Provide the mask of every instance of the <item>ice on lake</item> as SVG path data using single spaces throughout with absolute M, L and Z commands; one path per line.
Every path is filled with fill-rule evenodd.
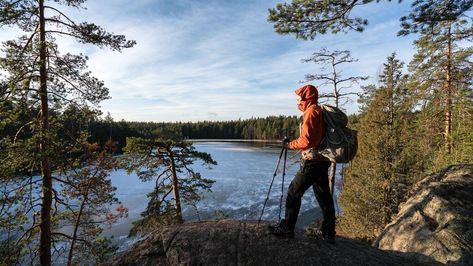
M 201 219 L 214 219 L 216 210 L 231 219 L 258 220 L 273 176 L 280 152 L 279 146 L 275 146 L 236 142 L 209 142 L 193 144 L 198 151 L 209 153 L 218 164 L 209 169 L 202 166 L 197 161 L 193 168 L 196 172 L 200 172 L 203 177 L 215 180 L 212 188 L 212 192 L 204 194 L 204 199 L 197 204 L 198 215 L 193 206 L 183 206 L 183 216 L 186 221 Z M 135 174 L 128 175 L 125 170 L 117 170 L 111 174 L 112 183 L 117 187 L 116 195 L 119 199 L 129 210 L 129 216 L 105 231 L 105 235 L 114 235 L 116 239 L 127 235 L 133 221 L 138 220 L 148 201 L 146 194 L 153 190 L 154 182 L 141 182 Z M 277 221 L 278 217 L 281 194 L 282 172 L 283 160 L 281 160 L 280 170 L 275 179 L 262 220 Z M 316 217 L 320 216 L 320 211 L 313 192 L 310 188 L 303 197 L 297 227 L 304 227 L 312 223 Z M 289 150 L 287 163 L 281 216 L 284 215 L 285 194 L 290 183 L 295 174 L 299 169 L 299 155 Z

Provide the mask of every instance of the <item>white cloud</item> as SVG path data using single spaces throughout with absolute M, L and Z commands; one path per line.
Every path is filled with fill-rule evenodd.
M 366 8 L 367 15 L 374 16 L 376 24 L 369 26 L 364 34 L 354 33 L 322 36 L 315 41 L 301 41 L 289 36 L 282 36 L 275 33 L 271 24 L 266 21 L 267 9 L 279 1 L 268 1 L 264 3 L 252 1 L 186 1 L 142 0 L 130 2 L 125 0 L 91 1 L 86 3 L 87 11 L 68 10 L 72 17 L 97 23 L 112 32 L 122 34 L 138 42 L 133 49 L 126 49 L 119 53 L 86 45 L 81 45 L 70 39 L 58 39 L 62 51 L 88 54 L 90 70 L 109 87 L 112 99 L 103 102 L 102 109 L 116 119 L 148 121 L 170 121 L 223 120 L 284 114 L 289 115 L 298 114 L 293 93 L 306 73 L 314 73 L 318 69 L 314 64 L 301 63 L 300 59 L 309 56 L 316 49 L 324 46 L 330 49 L 350 49 L 359 62 L 348 66 L 344 72 L 348 75 L 369 75 L 374 77 L 387 56 L 396 49 L 402 59 L 408 60 L 412 52 L 408 41 L 394 37 L 398 28 L 397 17 L 393 15 L 384 20 L 378 16 L 384 5 L 374 4 Z M 354 111 L 356 106 L 348 109 Z

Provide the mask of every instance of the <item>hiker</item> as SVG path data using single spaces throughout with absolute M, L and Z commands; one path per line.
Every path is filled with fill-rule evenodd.
M 301 162 L 301 167 L 290 184 L 287 195 L 285 211 L 285 219 L 282 219 L 279 224 L 268 226 L 272 234 L 279 235 L 293 235 L 299 212 L 301 203 L 301 199 L 306 190 L 312 186 L 316 197 L 323 214 L 323 221 L 320 229 L 315 230 L 315 235 L 330 242 L 334 242 L 335 234 L 335 216 L 334 203 L 329 189 L 328 172 L 330 165 L 330 161 L 318 154 L 314 154 L 310 159 L 304 156 L 304 152 L 302 152 L 303 156 Z M 315 86 L 310 85 L 306 85 L 296 90 L 298 108 L 303 114 L 303 119 L 300 131 L 300 137 L 290 142 L 285 138 L 282 143 L 284 148 L 297 150 L 307 150 L 312 147 L 317 148 L 324 137 L 325 133 L 325 127 L 321 108 L 318 104 L 318 92 Z

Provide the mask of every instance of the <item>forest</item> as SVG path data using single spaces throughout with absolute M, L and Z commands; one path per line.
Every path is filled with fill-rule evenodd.
M 117 142 L 118 147 L 125 147 L 127 137 L 135 137 L 150 138 L 162 135 L 163 133 L 168 132 L 176 137 L 186 139 L 236 139 L 259 140 L 268 140 L 279 141 L 285 136 L 292 139 L 297 136 L 297 132 L 299 125 L 299 117 L 288 117 L 280 116 L 278 117 L 255 118 L 251 119 L 232 121 L 224 121 L 220 122 L 216 121 L 163 123 L 147 122 L 129 122 L 125 121 L 115 122 L 112 120 L 98 120 L 90 122 L 88 129 L 91 134 L 91 140 L 100 143 L 105 143 L 108 139 L 112 139 Z
M 84 8 L 86 0 L 0 0 L 0 28 L 17 27 L 26 34 L 15 39 L 2 41 L 0 66 L 0 265 L 30 264 L 50 265 L 59 254 L 64 257 L 67 265 L 75 265 L 85 261 L 96 264 L 106 261 L 119 249 L 101 234 L 103 227 L 114 224 L 127 215 L 128 209 L 119 203 L 109 173 L 118 168 L 136 173 L 143 180 L 156 179 L 154 191 L 148 195 L 149 203 L 132 230 L 134 234 L 145 233 L 152 228 L 183 222 L 180 201 L 191 205 L 200 200 L 202 192 L 210 190 L 214 181 L 204 177 L 192 169 L 192 164 L 198 160 L 208 167 L 216 163 L 209 154 L 196 151 L 189 139 L 229 139 L 280 140 L 285 136 L 293 139 L 298 137 L 300 116 L 277 116 L 224 121 L 178 122 L 171 123 L 153 122 L 114 121 L 110 115 L 104 117 L 98 103 L 110 98 L 108 87 L 88 70 L 86 54 L 62 53 L 56 39 L 60 36 L 114 51 L 133 49 L 137 42 L 122 35 L 111 33 L 93 22 L 78 22 L 67 16 L 60 7 Z M 472 1 L 457 1 L 417 0 L 412 2 L 410 14 L 399 18 L 399 37 L 415 35 L 415 54 L 409 62 L 401 62 L 393 50 L 383 63 L 376 84 L 363 86 L 360 94 L 351 90 L 359 81 L 366 80 L 365 76 L 340 77 L 337 67 L 355 62 L 348 51 L 321 49 L 305 60 L 332 69 L 327 72 L 306 76 L 306 81 L 315 84 L 326 81 L 334 91 L 319 97 L 338 107 L 343 107 L 349 97 L 357 94 L 360 113 L 349 116 L 349 127 L 358 131 L 358 155 L 343 169 L 343 189 L 339 199 L 344 214 L 337 218 L 337 234 L 370 243 L 398 211 L 399 205 L 406 200 L 410 189 L 421 177 L 453 164 L 473 163 L 473 74 L 472 53 L 473 24 L 471 17 Z M 365 18 L 354 16 L 351 11 L 365 5 L 377 5 L 377 1 L 338 1 L 294 0 L 269 7 L 268 21 L 278 34 L 293 36 L 301 41 L 311 41 L 322 35 L 356 31 L 362 33 L 369 23 Z M 60 228 L 72 228 L 66 232 Z

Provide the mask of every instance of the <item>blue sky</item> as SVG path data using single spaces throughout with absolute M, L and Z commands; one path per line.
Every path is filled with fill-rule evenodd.
M 274 32 L 273 25 L 267 21 L 268 9 L 283 1 L 264 0 L 102 0 L 85 2 L 86 10 L 66 10 L 69 15 L 77 20 L 94 22 L 115 33 L 124 35 L 137 41 L 137 45 L 120 53 L 76 43 L 73 39 L 58 39 L 61 52 L 83 53 L 89 56 L 89 68 L 96 77 L 104 81 L 110 92 L 112 99 L 101 103 L 101 110 L 117 120 L 123 119 L 133 121 L 178 121 L 227 120 L 274 115 L 299 115 L 294 90 L 303 85 L 301 81 L 306 74 L 320 72 L 320 68 L 312 63 L 302 63 L 300 59 L 308 57 L 316 50 L 322 47 L 332 50 L 351 50 L 352 56 L 359 59 L 358 63 L 342 66 L 342 75 L 367 75 L 372 77 L 360 85 L 376 83 L 384 61 L 389 54 L 396 52 L 401 60 L 408 63 L 414 52 L 412 42 L 414 37 L 396 37 L 400 17 L 408 12 L 412 1 L 375 3 L 358 8 L 352 14 L 367 17 L 371 21 L 364 32 L 321 36 L 312 41 L 297 40 L 291 35 L 280 35 Z M 15 29 L 1 28 L 0 41 L 20 35 Z M 355 101 L 345 106 L 349 113 L 356 113 L 358 108 Z M 322 92 L 329 92 L 329 87 L 319 87 Z M 359 92 L 359 85 L 351 89 Z

